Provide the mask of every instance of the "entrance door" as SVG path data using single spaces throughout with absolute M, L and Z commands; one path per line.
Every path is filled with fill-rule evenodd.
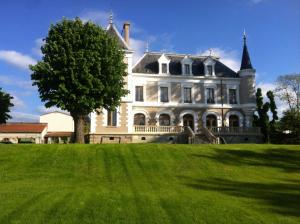
M 183 125 L 185 126 L 189 126 L 194 132 L 194 120 L 193 115 L 189 114 L 187 114 L 183 116 Z
M 207 115 L 206 120 L 206 126 L 209 130 L 210 129 L 214 127 L 217 127 L 217 117 L 215 115 L 209 114 L 211 115 Z

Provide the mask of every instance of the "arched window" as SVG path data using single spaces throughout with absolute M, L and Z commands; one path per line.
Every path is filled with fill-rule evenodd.
M 145 123 L 145 115 L 141 113 L 138 113 L 134 115 L 134 125 L 145 125 L 146 121 Z
M 167 114 L 161 114 L 159 117 L 159 125 L 162 126 L 170 126 L 170 116 Z
M 211 114 L 210 114 L 206 116 L 206 127 L 210 129 L 213 127 L 217 127 L 217 117 L 215 115 Z
M 229 127 L 239 127 L 239 117 L 236 115 L 230 115 L 229 118 Z
M 194 129 L 194 119 L 193 115 L 189 114 L 185 114 L 183 117 L 183 125 L 185 126 L 189 126 L 193 131 Z

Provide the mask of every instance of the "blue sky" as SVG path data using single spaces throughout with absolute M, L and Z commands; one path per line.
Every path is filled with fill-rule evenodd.
M 46 36 L 50 24 L 59 21 L 62 17 L 73 18 L 78 16 L 86 20 L 90 20 L 106 26 L 108 21 L 109 10 L 113 10 L 115 22 L 120 30 L 123 21 L 128 20 L 132 23 L 131 38 L 132 47 L 136 50 L 135 58 L 141 56 L 145 49 L 147 41 L 151 51 L 162 51 L 192 54 L 205 54 L 209 48 L 213 48 L 213 54 L 220 56 L 224 63 L 234 69 L 238 69 L 242 51 L 242 34 L 245 27 L 248 37 L 248 47 L 253 65 L 257 71 L 257 84 L 265 90 L 273 88 L 277 75 L 300 72 L 300 0 L 212 0 L 160 1 L 155 0 L 147 1 L 130 0 L 126 1 L 84 0 L 12 0 L 1 2 L 0 15 L 0 86 L 15 97 L 14 101 L 15 105 L 12 112 L 13 120 L 18 121 L 36 120 L 40 114 L 46 111 L 39 99 L 37 89 L 31 86 L 29 64 L 35 63 L 41 57 L 39 49 L 42 43 L 42 38 Z M 282 110 L 284 105 L 279 103 Z

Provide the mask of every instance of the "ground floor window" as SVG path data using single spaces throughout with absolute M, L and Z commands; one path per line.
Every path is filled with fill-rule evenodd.
M 230 115 L 229 118 L 229 127 L 239 127 L 239 117 L 236 115 Z
M 161 114 L 159 117 L 159 125 L 162 126 L 169 126 L 170 124 L 170 116 L 167 114 Z
M 117 113 L 116 109 L 115 111 L 112 111 L 108 110 L 107 113 L 107 126 L 117 126 Z
M 206 127 L 210 129 L 214 127 L 217 127 L 217 117 L 215 115 L 211 114 L 209 115 L 207 115 L 206 118 Z
M 138 113 L 134 115 L 134 125 L 145 125 L 146 121 L 145 123 L 145 115 L 141 113 Z

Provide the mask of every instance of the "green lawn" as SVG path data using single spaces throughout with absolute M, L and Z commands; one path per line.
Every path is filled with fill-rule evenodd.
M 176 145 L 154 144 L 128 144 L 126 145 L 0 145 L 0 223 L 117 223 L 211 223 L 215 224 L 226 223 L 284 223 L 300 223 L 300 146 L 264 145 Z

